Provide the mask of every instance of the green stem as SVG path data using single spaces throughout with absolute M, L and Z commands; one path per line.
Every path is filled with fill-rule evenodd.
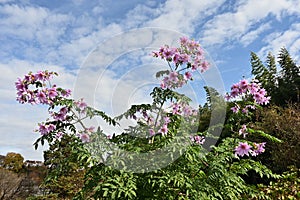
M 80 119 L 72 109 L 70 109 L 70 110 L 73 114 L 77 121 L 76 121 L 73 123 L 71 124 L 74 124 L 79 123 L 83 128 L 85 131 L 87 129 L 85 125 L 83 124 L 82 119 L 83 121 L 86 117 L 87 119 L 87 116 L 83 118 Z

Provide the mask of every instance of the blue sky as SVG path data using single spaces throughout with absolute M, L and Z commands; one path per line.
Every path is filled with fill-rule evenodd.
M 81 69 L 90 70 L 88 62 L 91 62 L 92 52 L 100 48 L 104 41 L 114 43 L 114 36 L 139 28 L 152 27 L 188 36 L 199 41 L 208 54 L 218 70 L 225 88 L 228 90 L 231 84 L 236 82 L 244 76 L 250 78 L 250 52 L 255 51 L 263 60 L 269 51 L 277 54 L 280 48 L 285 46 L 289 51 L 298 64 L 299 63 L 300 43 L 300 2 L 296 0 L 169 0 L 162 1 L 120 0 L 93 0 L 89 1 L 81 0 L 41 0 L 37 1 L 29 0 L 0 0 L 0 68 L 1 72 L 0 123 L 0 154 L 5 154 L 9 151 L 19 152 L 27 159 L 42 159 L 42 150 L 34 151 L 32 144 L 38 136 L 33 130 L 38 122 L 47 118 L 47 112 L 43 106 L 18 105 L 15 101 L 15 94 L 14 83 L 16 79 L 29 71 L 36 71 L 40 69 L 46 69 L 58 71 L 60 75 L 56 82 L 66 88 L 74 88 L 81 83 L 85 86 L 77 90 L 77 96 L 93 93 L 94 97 L 90 99 L 96 105 L 112 105 L 125 107 L 136 99 L 143 101 L 144 94 L 134 92 L 137 85 L 145 83 L 143 75 L 136 79 L 140 64 L 149 73 L 164 66 L 158 63 L 152 68 L 148 65 L 156 62 L 147 56 L 146 49 L 126 53 L 141 57 L 137 63 L 130 63 L 133 67 L 129 69 L 129 61 L 125 63 L 121 56 L 113 60 L 113 64 L 103 72 L 97 70 L 98 76 L 92 78 L 87 74 L 78 78 Z M 117 94 L 111 92 L 111 86 L 118 87 L 122 85 Z M 156 83 L 154 79 L 149 80 L 144 88 Z M 137 40 L 142 43 L 142 38 L 132 38 L 128 43 Z M 121 99 L 125 96 L 128 100 L 123 106 Z M 92 92 L 83 88 L 92 87 L 97 83 Z M 100 58 L 111 60 L 109 54 Z M 102 96 L 96 102 L 94 96 Z M 104 62 L 98 58 L 97 64 Z M 160 39 L 161 44 L 168 42 Z M 116 97 L 112 104 L 111 97 Z M 121 82 L 116 79 L 123 77 Z M 111 50 L 116 51 L 111 44 Z M 125 91 L 132 91 L 129 95 Z M 109 51 L 108 47 L 103 52 Z M 212 81 L 214 76 L 209 76 Z

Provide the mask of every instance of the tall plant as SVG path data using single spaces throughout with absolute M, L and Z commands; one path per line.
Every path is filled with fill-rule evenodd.
M 252 170 L 256 171 L 259 175 L 269 177 L 277 177 L 266 167 L 252 158 L 264 152 L 265 142 L 259 143 L 252 142 L 247 139 L 247 134 L 257 134 L 270 140 L 277 141 L 275 138 L 259 130 L 255 130 L 248 127 L 245 120 L 253 111 L 269 101 L 266 91 L 256 82 L 249 82 L 243 80 L 232 86 L 231 92 L 226 95 L 226 99 L 235 105 L 230 109 L 234 113 L 228 122 L 233 134 L 219 142 L 217 146 L 204 149 L 211 144 L 206 142 L 215 137 L 214 130 L 222 128 L 222 124 L 215 123 L 206 130 L 199 132 L 199 126 L 198 121 L 200 113 L 190 105 L 191 99 L 176 90 L 194 79 L 192 73 L 196 71 L 205 72 L 209 67 L 209 63 L 205 60 L 204 52 L 199 43 L 185 37 L 180 38 L 179 47 L 171 47 L 166 45 L 153 52 L 153 56 L 165 60 L 169 69 L 157 72 L 157 78 L 161 79 L 160 86 L 153 89 L 151 93 L 152 103 L 148 104 L 132 105 L 130 109 L 121 115 L 113 118 L 100 111 L 88 106 L 83 99 L 75 100 L 70 98 L 71 91 L 47 83 L 57 74 L 54 72 L 42 71 L 35 73 L 31 72 L 15 83 L 18 93 L 17 99 L 20 103 L 43 104 L 48 105 L 50 117 L 44 122 L 40 123 L 37 131 L 42 135 L 35 143 L 36 148 L 46 141 L 53 147 L 64 141 L 63 135 L 72 135 L 78 139 L 70 143 L 72 153 L 69 159 L 61 159 L 65 162 L 74 162 L 74 155 L 86 173 L 82 190 L 76 195 L 76 199 L 237 199 L 260 195 L 259 191 L 244 181 L 242 177 Z M 85 125 L 84 119 L 95 117 L 99 116 L 110 125 L 117 126 L 120 120 L 125 118 L 135 120 L 137 125 L 128 127 L 121 135 L 106 133 L 100 128 L 89 127 Z M 218 99 L 217 103 L 209 102 L 214 108 L 226 104 L 218 98 L 212 98 L 215 94 L 208 99 Z M 61 167 L 61 163 L 53 163 L 53 170 L 61 171 L 66 169 Z M 206 88 L 207 92 L 213 90 Z M 79 128 L 74 125 L 79 124 Z

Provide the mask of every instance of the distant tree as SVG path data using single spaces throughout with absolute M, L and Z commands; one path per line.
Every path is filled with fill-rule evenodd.
M 23 167 L 23 163 L 24 159 L 22 155 L 18 153 L 10 152 L 9 152 L 4 159 L 4 165 L 3 163 L 4 168 L 8 169 L 15 172 L 19 172 L 22 168 Z
M 23 177 L 13 172 L 6 169 L 0 168 L 0 200 L 7 200 L 14 199 L 13 197 L 20 187 Z
M 266 62 L 267 68 L 266 79 L 264 87 L 268 92 L 269 90 L 270 95 L 274 94 L 275 90 L 276 92 L 277 83 L 276 76 L 277 72 L 276 61 L 275 56 L 270 52 L 269 51 Z
M 268 74 L 269 73 L 267 68 L 264 65 L 258 56 L 253 52 L 251 52 L 251 63 L 252 69 L 251 73 L 254 75 L 257 80 L 259 80 L 262 85 L 265 86 L 267 82 Z
M 272 97 L 271 101 L 277 105 L 282 106 L 291 103 L 299 102 L 300 76 L 300 72 L 299 68 L 293 60 L 290 55 L 286 48 L 281 48 L 278 57 L 278 62 L 280 71 L 277 71 L 277 68 L 275 58 L 273 54 L 269 52 L 266 61 L 266 67 L 262 62 L 258 56 L 253 52 L 251 52 L 251 65 L 252 69 L 251 73 L 254 75 L 257 80 L 259 80 L 262 85 Z
M 282 97 L 277 99 L 279 100 L 278 104 L 284 104 L 288 102 L 299 102 L 300 79 L 300 72 L 299 68 L 293 60 L 290 55 L 286 48 L 281 48 L 278 58 L 278 62 L 282 70 L 280 71 L 280 75 L 278 79 L 278 84 L 279 88 L 278 93 L 278 97 Z

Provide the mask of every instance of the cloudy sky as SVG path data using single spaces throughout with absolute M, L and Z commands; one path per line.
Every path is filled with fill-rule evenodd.
M 269 51 L 277 54 L 280 47 L 286 47 L 298 63 L 300 50 L 300 0 L 294 0 L 161 0 L 157 1 L 125 0 L 93 0 L 89 1 L 79 0 L 38 0 L 0 0 L 0 70 L 1 74 L 0 119 L 0 155 L 11 151 L 20 153 L 27 159 L 42 159 L 42 149 L 35 151 L 32 144 L 38 136 L 33 130 L 37 123 L 47 118 L 47 112 L 44 106 L 19 105 L 15 100 L 15 93 L 14 83 L 16 79 L 29 71 L 36 71 L 40 69 L 56 70 L 60 75 L 55 82 L 65 88 L 70 88 L 74 90 L 74 97 L 86 96 L 88 102 L 105 109 L 110 105 L 116 113 L 121 112 L 127 105 L 136 101 L 144 101 L 148 98 L 142 91 L 156 84 L 156 80 L 152 76 L 156 70 L 163 68 L 162 64 L 149 57 L 149 52 L 165 43 L 174 43 L 179 36 L 185 35 L 198 41 L 206 51 L 215 68 L 213 73 L 202 77 L 206 83 L 219 82 L 226 90 L 234 83 L 243 77 L 250 78 L 250 71 L 249 56 L 251 51 L 256 52 L 264 59 Z M 185 90 L 192 93 L 204 86 L 194 86 Z

